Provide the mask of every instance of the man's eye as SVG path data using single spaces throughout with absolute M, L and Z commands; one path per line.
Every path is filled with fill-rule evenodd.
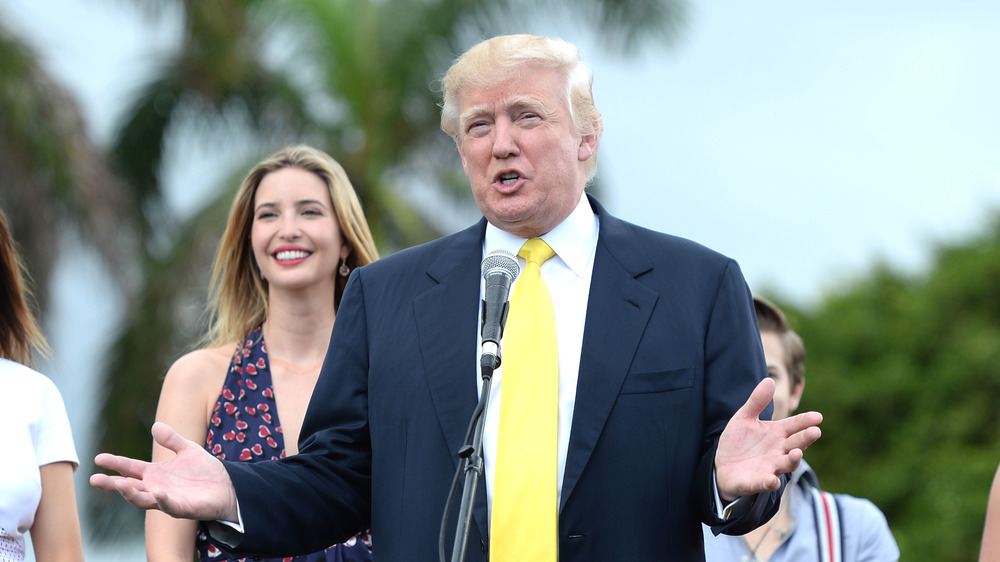
M 473 136 L 477 136 L 485 134 L 488 130 L 489 124 L 486 122 L 476 122 L 469 125 L 467 129 L 467 133 Z

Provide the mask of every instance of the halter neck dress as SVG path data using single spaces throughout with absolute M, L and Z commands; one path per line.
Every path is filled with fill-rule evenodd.
M 259 326 L 246 337 L 243 348 L 237 350 L 233 357 L 218 400 L 213 411 L 206 440 L 206 449 L 218 458 L 232 461 L 255 462 L 284 458 L 287 454 L 276 404 L 266 345 Z M 311 554 L 284 558 L 264 559 L 264 562 L 372 562 L 370 529 L 342 543 Z M 201 561 L 244 561 L 250 558 L 228 558 L 220 545 L 209 536 L 205 524 L 200 522 L 195 544 Z

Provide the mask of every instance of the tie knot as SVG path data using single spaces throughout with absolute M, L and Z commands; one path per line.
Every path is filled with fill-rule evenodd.
M 555 253 L 541 238 L 532 238 L 525 241 L 518 253 L 519 256 L 523 258 L 529 263 L 535 263 L 540 265 L 555 255 Z

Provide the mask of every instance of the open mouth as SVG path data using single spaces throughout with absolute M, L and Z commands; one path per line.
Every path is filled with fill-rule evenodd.
M 299 250 L 286 250 L 275 253 L 275 258 L 280 261 L 290 261 L 302 259 L 309 257 L 311 255 L 310 252 Z
M 515 172 L 510 172 L 502 174 L 497 178 L 499 182 L 504 185 L 510 185 L 516 182 L 520 179 L 520 175 Z

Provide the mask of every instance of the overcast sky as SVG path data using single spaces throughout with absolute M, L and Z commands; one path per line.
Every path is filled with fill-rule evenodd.
M 606 124 L 599 152 L 605 204 L 614 214 L 645 226 L 690 238 L 738 259 L 753 290 L 769 289 L 807 305 L 846 281 L 861 275 L 879 258 L 905 271 L 920 271 L 934 242 L 964 239 L 980 231 L 1000 200 L 1000 2 L 989 0 L 841 0 L 824 3 L 776 0 L 767 2 L 693 2 L 689 24 L 675 47 L 651 49 L 629 60 L 604 54 L 586 32 L 561 24 L 538 23 L 529 31 L 558 35 L 577 43 L 596 71 L 595 97 Z M 77 95 L 96 140 L 105 143 L 131 91 L 152 73 L 153 53 L 173 43 L 177 30 L 170 22 L 153 25 L 122 0 L 0 0 L 0 18 L 39 48 L 47 67 Z M 63 390 L 75 428 L 84 426 L 86 414 L 76 405 L 93 394 L 86 382 L 108 342 L 118 303 L 102 290 L 110 285 L 90 256 L 82 252 L 65 261 L 56 294 L 57 322 L 50 328 L 57 351 L 50 373 Z M 174 170 L 171 181 L 208 187 L 213 179 Z M 92 454 L 83 435 L 81 457 Z
M 673 51 L 630 64 L 611 64 L 598 57 L 596 90 L 608 125 L 601 153 L 610 185 L 612 209 L 634 222 L 689 237 L 739 259 L 753 289 L 768 285 L 805 302 L 865 270 L 877 256 L 910 271 L 922 265 L 932 241 L 968 236 L 984 224 L 987 212 L 1000 198 L 1000 2 L 962 0 L 949 2 L 893 1 L 840 1 L 819 6 L 806 2 L 699 2 L 686 37 Z

